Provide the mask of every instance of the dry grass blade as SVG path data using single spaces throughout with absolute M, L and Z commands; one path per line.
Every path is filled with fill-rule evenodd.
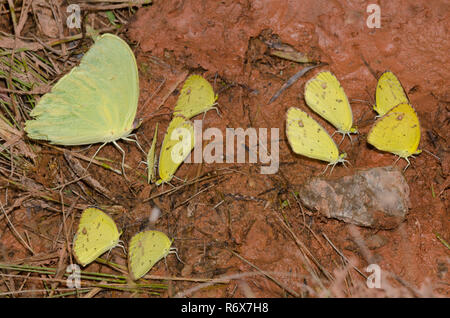
M 64 152 L 64 156 L 66 160 L 69 164 L 72 169 L 79 178 L 81 178 L 98 192 L 103 195 L 107 198 L 115 202 L 115 201 L 110 191 L 101 185 L 100 182 L 95 179 L 88 174 L 86 174 L 86 169 L 81 165 L 79 161 L 72 157 L 70 153 L 68 152 Z
M 273 213 L 279 222 L 291 235 L 294 239 L 295 243 L 297 244 L 304 255 L 304 259 L 308 265 L 308 270 L 310 273 L 316 280 L 323 289 L 324 287 L 320 279 L 314 271 L 312 266 L 310 265 L 308 260 L 311 259 L 314 263 L 327 278 L 328 280 L 332 281 L 333 277 L 320 263 L 309 250 L 298 238 L 292 230 L 283 220 L 274 209 Z
M 230 249 L 226 248 L 229 252 L 236 256 L 247 264 L 251 266 L 260 272 L 265 276 L 274 282 L 287 292 L 293 296 L 295 297 L 299 297 L 299 294 L 288 287 L 284 284 L 282 283 L 267 272 L 262 270 L 255 265 L 250 262 L 237 253 L 233 251 Z
M 151 4 L 152 0 L 108 0 L 78 0 L 74 2 L 76 2 L 81 6 L 79 7 L 85 10 L 96 11 L 102 11 L 119 9 L 131 7 L 140 7 L 144 5 Z M 97 5 L 90 3 L 102 3 Z M 108 4 L 113 3 L 115 4 Z

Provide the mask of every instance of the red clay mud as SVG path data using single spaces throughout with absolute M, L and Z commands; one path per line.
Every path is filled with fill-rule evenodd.
M 361 131 L 352 145 L 347 140 L 339 147 L 348 153 L 353 168 L 336 167 L 334 177 L 359 169 L 389 165 L 396 159 L 392 154 L 379 152 L 367 145 L 365 137 L 374 121 L 375 114 L 371 109 L 377 78 L 384 70 L 391 70 L 398 76 L 419 116 L 422 130 L 421 148 L 432 152 L 441 158 L 441 162 L 424 152 L 415 159 L 404 174 L 410 188 L 411 208 L 405 222 L 395 231 L 378 231 L 362 228 L 358 229 L 369 249 L 374 252 L 373 258 L 384 270 L 395 274 L 419 289 L 427 281 L 435 294 L 449 295 L 449 252 L 437 238 L 435 233 L 439 233 L 449 240 L 448 187 L 448 120 L 444 119 L 448 111 L 450 66 L 448 54 L 450 47 L 448 35 L 450 9 L 446 2 L 414 1 L 380 1 L 381 15 L 381 29 L 367 28 L 367 1 L 235 1 L 218 2 L 178 1 L 157 1 L 150 7 L 139 11 L 129 30 L 130 38 L 138 42 L 142 52 L 173 61 L 195 72 L 202 72 L 215 86 L 222 118 L 210 111 L 205 118 L 203 127 L 218 127 L 224 131 L 225 127 L 280 127 L 280 171 L 274 175 L 260 175 L 258 165 L 184 164 L 176 175 L 193 177 L 202 172 L 226 168 L 239 171 L 185 206 L 172 210 L 168 220 L 180 241 L 175 241 L 187 263 L 181 271 L 194 276 L 214 276 L 214 272 L 229 273 L 255 271 L 253 267 L 231 255 L 224 247 L 230 247 L 262 270 L 303 275 L 307 274 L 299 265 L 302 261 L 301 249 L 293 236 L 307 246 L 326 268 L 331 269 L 337 256 L 323 236 L 316 238 L 304 229 L 306 223 L 317 233 L 324 233 L 347 257 L 357 259 L 360 269 L 367 265 L 368 261 L 347 225 L 339 221 L 325 219 L 309 211 L 300 210 L 291 193 L 324 168 L 322 163 L 292 153 L 284 134 L 285 110 L 293 105 L 311 113 L 303 99 L 303 86 L 307 79 L 322 69 L 330 69 L 341 82 L 352 104 L 354 121 Z M 312 58 L 330 64 L 312 71 L 287 90 L 271 105 L 266 104 L 276 91 L 303 66 L 267 54 L 267 37 L 289 45 Z M 284 296 L 279 285 L 269 280 L 254 280 L 253 290 L 256 296 Z M 288 233 L 264 202 L 251 199 L 252 197 L 289 205 L 283 212 L 294 233 Z M 198 292 L 197 296 L 245 296 L 244 288 L 237 288 L 233 295 L 230 288 Z M 300 279 L 281 279 L 284 285 L 298 291 Z M 170 210 L 167 198 L 156 201 Z M 165 105 L 170 108 L 174 106 L 175 98 L 169 98 Z M 383 296 L 402 295 L 385 289 Z M 333 128 L 313 114 L 331 133 Z M 240 199 L 226 198 L 223 194 L 238 194 Z M 145 136 L 151 136 L 153 128 L 146 128 Z M 155 127 L 153 119 L 147 126 Z M 179 203 L 183 198 L 171 198 Z

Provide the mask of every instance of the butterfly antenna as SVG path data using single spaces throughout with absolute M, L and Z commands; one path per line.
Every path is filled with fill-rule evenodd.
M 125 159 L 125 153 L 123 149 L 118 145 L 116 141 L 113 141 L 113 143 L 116 147 L 122 154 L 122 171 L 125 179 L 127 179 L 125 171 L 125 165 L 124 167 Z
M 436 155 L 425 149 L 422 150 L 426 152 L 429 154 L 434 157 L 439 161 L 441 161 L 441 159 Z
M 92 146 L 92 144 L 90 145 L 85 148 L 78 150 L 71 150 L 76 153 L 80 153 L 85 151 L 91 148 Z

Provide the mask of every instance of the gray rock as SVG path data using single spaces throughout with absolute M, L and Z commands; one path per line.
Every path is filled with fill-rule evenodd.
M 345 176 L 335 180 L 328 180 L 324 178 L 313 178 L 305 185 L 299 191 L 301 199 L 304 205 L 310 209 L 319 211 L 320 213 L 329 218 L 335 218 L 345 222 L 367 227 L 382 229 L 391 229 L 397 227 L 405 218 L 408 211 L 410 189 L 401 171 L 388 167 L 380 167 L 358 172 L 350 176 Z

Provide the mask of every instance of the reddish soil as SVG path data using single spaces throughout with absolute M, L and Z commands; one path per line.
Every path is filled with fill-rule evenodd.
M 449 3 L 442 1 L 378 1 L 381 9 L 381 29 L 370 29 L 366 25 L 368 1 L 203 1 L 188 0 L 184 1 L 157 1 L 151 6 L 139 10 L 127 33 L 130 41 L 137 43 L 135 51 L 140 73 L 141 94 L 138 115 L 145 120 L 136 131 L 144 149 L 149 149 L 155 126 L 159 121 L 158 152 L 183 80 L 191 73 L 202 74 L 210 81 L 219 95 L 218 102 L 221 118 L 214 110 L 206 113 L 202 128 L 216 127 L 225 132 L 225 127 L 280 128 L 280 168 L 276 174 L 260 175 L 261 164 L 182 164 L 176 174 L 178 178 L 190 180 L 198 176 L 211 175 L 211 179 L 194 183 L 171 195 L 157 194 L 172 189 L 170 185 L 156 186 L 146 184 L 142 153 L 132 143 L 120 142 L 126 153 L 126 161 L 137 173 L 129 172 L 130 182 L 110 171 L 94 166 L 89 169 L 93 177 L 112 193 L 115 203 L 95 192 L 87 203 L 104 204 L 124 232 L 121 238 L 126 243 L 136 231 L 146 228 L 157 228 L 174 238 L 174 245 L 185 265 L 171 255 L 152 269 L 151 274 L 206 278 L 232 277 L 231 283 L 190 291 L 200 284 L 184 281 L 171 282 L 167 297 L 183 293 L 198 297 L 371 296 L 450 296 L 450 251 L 435 237 L 437 233 L 450 242 L 448 125 L 450 69 L 448 32 L 450 17 Z M 377 151 L 366 143 L 366 137 L 376 115 L 371 106 L 378 76 L 385 70 L 392 70 L 400 80 L 419 116 L 422 132 L 420 147 L 438 156 L 440 161 L 425 152 L 411 159 L 411 165 L 404 173 L 410 188 L 411 207 L 405 222 L 400 227 L 389 231 L 357 227 L 320 216 L 317 212 L 301 210 L 292 194 L 309 178 L 319 175 L 324 168 L 324 163 L 294 154 L 288 145 L 285 133 L 285 112 L 294 105 L 312 114 L 303 99 L 304 83 L 320 70 L 331 70 L 340 81 L 352 103 L 353 116 L 360 133 L 352 136 L 353 144 L 347 137 L 340 147 L 348 156 L 351 167 L 336 166 L 330 178 L 351 174 L 358 169 L 390 165 L 395 161 L 394 155 Z M 53 238 L 63 231 L 60 224 L 46 221 L 52 213 L 39 203 L 22 207 L 15 214 L 14 223 L 33 220 L 34 224 L 27 223 L 37 251 L 42 253 L 55 249 Z M 268 55 L 264 41 L 276 39 L 295 48 L 314 60 L 328 63 L 309 72 L 281 94 L 275 102 L 268 104 L 269 100 L 290 77 L 302 69 L 304 65 Z M 344 260 L 325 238 L 363 273 L 368 264 L 377 263 L 383 271 L 383 290 L 367 289 L 364 278 L 349 266 L 344 272 Z M 26 257 L 27 253 L 10 231 L 0 237 L 0 259 L 11 260 Z M 55 168 L 63 156 L 47 155 L 45 172 L 35 173 L 49 187 L 61 171 Z M 114 158 L 120 168 L 121 154 L 109 144 L 100 153 L 101 157 Z M 161 209 L 162 215 L 155 225 L 147 219 L 154 204 Z M 114 251 L 112 260 L 123 265 L 126 261 L 122 252 Z M 334 128 L 313 113 L 314 118 L 332 133 Z M 93 263 L 87 270 L 98 270 L 101 265 Z M 74 231 L 80 211 L 76 211 L 73 226 Z M 402 159 L 397 165 L 402 170 L 406 163 Z M 278 284 L 259 271 L 267 272 Z M 177 186 L 184 183 L 174 179 L 172 183 Z M 328 280 L 326 275 L 335 277 L 334 283 Z M 94 147 L 86 155 L 94 155 Z
M 253 269 L 226 251 L 224 247 L 230 247 L 263 270 L 296 274 L 306 274 L 301 267 L 300 252 L 293 239 L 279 223 L 269 208 L 256 202 L 227 199 L 217 209 L 212 208 L 228 193 L 257 197 L 280 203 L 288 198 L 291 205 L 284 213 L 293 230 L 325 267 L 332 270 L 339 257 L 321 237 L 324 248 L 302 227 L 302 216 L 290 192 L 323 169 L 323 164 L 291 153 L 284 134 L 285 114 L 288 107 L 296 106 L 309 111 L 302 97 L 304 83 L 317 71 L 329 69 L 338 77 L 350 99 L 373 101 L 377 78 L 384 70 L 391 70 L 398 76 L 419 116 L 422 127 L 421 147 L 439 156 L 443 163 L 448 162 L 448 113 L 450 64 L 446 53 L 450 48 L 447 32 L 449 25 L 449 6 L 443 2 L 415 1 L 381 1 L 381 29 L 370 29 L 366 25 L 368 3 L 352 1 L 302 1 L 226 1 L 205 3 L 196 1 L 162 1 L 149 8 L 140 11 L 130 29 L 130 38 L 139 42 L 142 52 L 138 57 L 143 62 L 149 54 L 172 59 L 196 73 L 201 72 L 215 84 L 222 119 L 213 110 L 206 115 L 203 126 L 221 128 L 280 127 L 280 171 L 274 175 L 260 175 L 257 165 L 247 164 L 232 166 L 224 164 L 183 165 L 177 174 L 182 178 L 227 167 L 237 170 L 229 179 L 191 200 L 189 205 L 171 211 L 168 217 L 181 255 L 189 265 L 180 270 L 183 275 L 203 276 L 224 273 L 246 272 Z M 426 282 L 431 282 L 434 292 L 449 296 L 449 251 L 436 239 L 435 231 L 449 239 L 448 187 L 448 169 L 427 153 L 422 153 L 405 172 L 411 191 L 411 209 L 405 223 L 394 231 L 380 231 L 358 228 L 378 265 L 419 289 Z M 352 167 L 348 170 L 339 166 L 333 175 L 351 174 L 352 170 L 393 164 L 394 155 L 376 151 L 365 143 L 366 135 L 374 120 L 374 113 L 366 103 L 352 102 L 352 110 L 360 132 L 352 146 L 347 139 L 340 148 L 348 152 Z M 304 66 L 265 55 L 265 47 L 253 39 L 266 37 L 268 33 L 301 52 L 330 65 L 312 71 L 287 90 L 272 105 L 267 102 L 287 79 Z M 346 224 L 313 216 L 309 222 L 316 233 L 324 233 L 347 257 L 357 259 L 360 269 L 367 265 Z M 282 292 L 271 283 L 257 281 L 250 289 L 258 296 L 282 296 Z M 230 296 L 233 286 L 226 289 L 201 292 L 201 296 Z M 151 135 L 155 120 L 151 120 L 143 128 Z M 298 281 L 284 279 L 286 284 L 296 290 Z M 186 194 L 172 199 L 177 203 L 190 196 Z M 167 99 L 166 106 L 173 107 L 174 99 Z M 169 200 L 163 199 L 161 205 L 170 206 Z M 326 127 L 333 129 L 321 119 L 315 116 Z

